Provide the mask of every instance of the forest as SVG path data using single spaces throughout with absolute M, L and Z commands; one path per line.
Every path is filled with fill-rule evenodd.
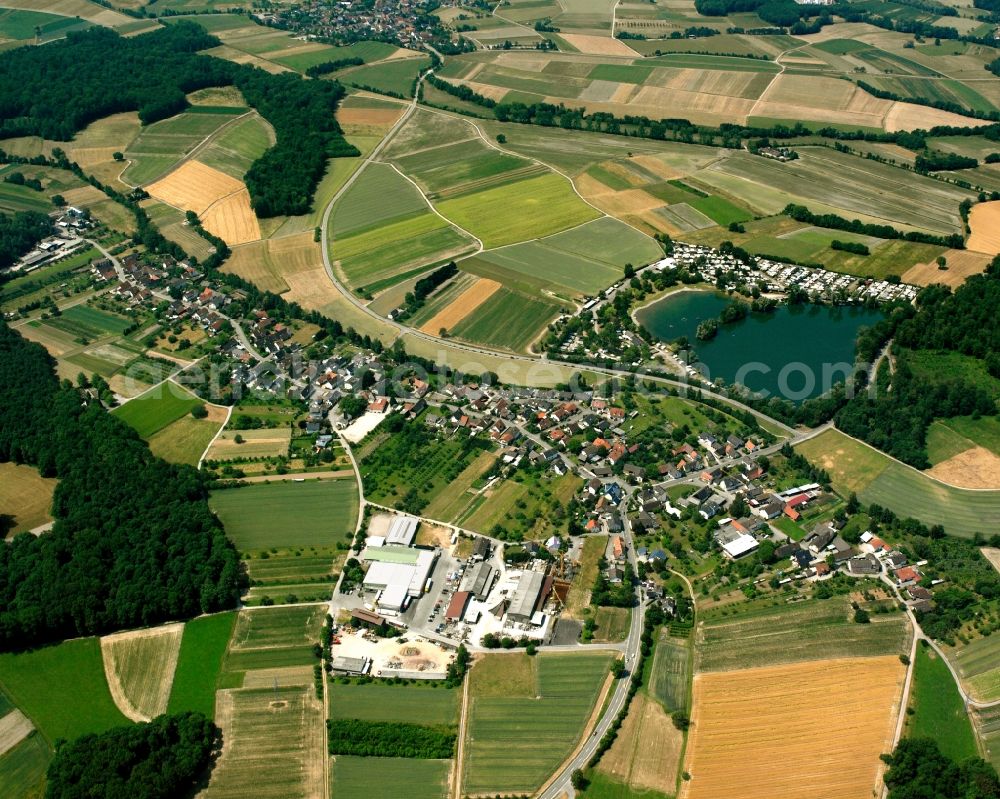
M 896 369 L 890 373 L 888 360 L 883 361 L 874 379 L 874 391 L 860 393 L 840 409 L 835 418 L 838 428 L 917 468 L 927 468 L 926 433 L 933 419 L 965 415 L 994 415 L 997 403 L 986 389 L 958 376 L 930 384 L 917 378 L 908 362 L 908 353 L 918 350 L 955 352 L 984 361 L 988 371 L 999 367 L 996 354 L 1000 351 L 1000 328 L 996 321 L 1000 316 L 1000 260 L 998 256 L 984 274 L 972 276 L 953 293 L 945 286 L 933 285 L 922 290 L 917 298 L 917 312 L 899 317 L 895 329 Z
M 146 724 L 114 728 L 103 733 L 88 735 L 58 746 L 47 773 L 47 799 L 82 799 L 86 797 L 131 797 L 135 799 L 168 799 L 188 795 L 203 780 L 219 748 L 221 736 L 217 727 L 200 713 L 161 716 Z
M 0 269 L 4 269 L 16 263 L 19 258 L 28 252 L 41 240 L 52 233 L 52 220 L 45 214 L 33 210 L 9 215 L 0 213 Z M 0 282 L 11 275 L 0 276 Z
M 327 722 L 329 750 L 330 754 L 369 757 L 398 757 L 432 759 L 448 759 L 454 755 L 456 735 L 453 729 L 445 727 L 433 727 L 401 722 L 377 722 L 354 719 L 332 719 Z
M 51 511 L 56 524 L 43 536 L 20 535 L 0 550 L 0 650 L 21 649 L 60 639 L 155 624 L 234 607 L 247 581 L 236 552 L 208 505 L 205 479 L 192 467 L 172 465 L 152 455 L 146 443 L 128 426 L 109 414 L 92 394 L 56 379 L 54 361 L 40 345 L 28 342 L 4 322 L 0 322 L 0 461 L 34 465 L 43 476 L 58 478 Z
M 31 135 L 66 141 L 89 123 L 115 113 L 137 111 L 144 125 L 172 116 L 189 106 L 185 94 L 203 88 L 235 84 L 248 101 L 275 129 L 277 142 L 252 164 L 245 178 L 257 216 L 300 215 L 310 210 L 315 188 L 325 171 L 327 158 L 359 155 L 358 150 L 345 140 L 333 114 L 345 90 L 335 81 L 306 80 L 293 73 L 273 75 L 260 69 L 198 54 L 202 50 L 221 44 L 193 22 L 183 21 L 134 38 L 125 38 L 108 29 L 94 27 L 42 48 L 18 48 L 0 54 L 0 138 Z M 60 77 L 72 73 L 72 82 Z
M 957 763 L 941 753 L 936 743 L 930 739 L 914 739 L 904 738 L 899 742 L 891 755 L 881 756 L 889 767 L 885 776 L 885 783 L 888 790 L 888 799 L 996 799 L 1000 794 L 1000 784 L 996 772 L 990 764 L 978 757 L 970 758 L 961 763 Z

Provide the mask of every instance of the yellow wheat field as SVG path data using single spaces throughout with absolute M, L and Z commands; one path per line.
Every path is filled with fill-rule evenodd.
M 429 320 L 419 329 L 423 332 L 437 334 L 442 328 L 449 330 L 468 316 L 481 305 L 501 287 L 501 283 L 488 279 L 482 278 L 477 280 L 450 303 Z
M 237 192 L 221 199 L 208 208 L 201 216 L 204 228 L 213 234 L 223 239 L 227 244 L 236 245 L 259 240 L 261 236 L 258 220 L 251 207 L 248 191 L 244 188 Z
M 991 202 L 980 203 L 972 207 L 969 217 L 969 222 L 971 233 L 967 243 L 967 249 L 992 255 L 1000 254 L 1000 200 Z
M 620 41 L 609 36 L 601 36 L 581 34 L 573 34 L 564 32 L 559 35 L 581 53 L 600 55 L 636 56 L 636 52 Z
M 190 210 L 200 215 L 216 202 L 245 188 L 242 182 L 222 172 L 193 160 L 186 162 L 163 178 L 151 184 L 146 188 L 150 195 L 168 204 L 186 211 Z
M 688 742 L 686 771 L 692 776 L 681 795 L 688 799 L 862 799 L 871 795 L 881 777 L 880 753 L 890 751 L 905 671 L 897 656 L 834 659 L 726 672 L 701 673 L 695 677 L 692 727 Z
M 183 624 L 172 624 L 150 629 L 133 631 L 102 637 L 101 642 L 102 658 L 110 691 L 115 702 L 124 715 L 135 721 L 148 720 L 166 712 L 183 631 Z
M 939 269 L 936 261 L 915 265 L 902 275 L 903 282 L 924 286 L 937 283 L 955 287 L 961 285 L 969 276 L 983 272 L 990 259 L 986 254 L 969 250 L 957 250 L 951 249 L 942 254 L 946 259 L 948 268 L 944 270 Z

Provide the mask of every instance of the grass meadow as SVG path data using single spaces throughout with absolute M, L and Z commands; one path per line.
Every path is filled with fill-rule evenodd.
M 946 663 L 937 653 L 928 646 L 922 645 L 917 647 L 913 688 L 911 694 L 911 705 L 913 712 L 907 719 L 906 735 L 914 737 L 927 737 L 933 739 L 945 755 L 958 762 L 979 755 L 975 735 L 961 696 Z
M 310 666 L 317 661 L 311 647 L 319 640 L 327 606 L 315 605 L 268 608 L 239 611 L 231 642 L 223 664 L 223 670 L 233 676 L 252 670 L 304 666 Z
M 262 550 L 275 547 L 331 546 L 348 533 L 353 533 L 357 519 L 358 499 L 357 487 L 353 479 L 309 480 L 302 483 L 291 481 L 276 481 L 216 491 L 211 494 L 210 506 L 223 522 L 228 536 L 240 550 Z
M 154 434 L 186 415 L 195 407 L 203 403 L 199 398 L 171 381 L 167 381 L 114 410 L 114 415 L 132 427 L 142 437 L 148 439 Z
M 472 673 L 472 696 L 467 735 L 465 772 L 463 776 L 463 790 L 468 793 L 529 793 L 537 789 L 570 752 L 582 734 L 607 677 L 611 658 L 609 653 L 537 655 L 535 667 L 537 684 L 527 686 L 532 693 L 527 696 L 505 695 L 502 685 L 495 680 L 477 680 L 478 663 Z
M 167 712 L 197 711 L 210 718 L 215 718 L 215 696 L 224 657 L 236 620 L 236 612 L 227 612 L 197 618 L 185 624 Z
M 29 717 L 50 745 L 60 738 L 70 739 L 130 723 L 115 705 L 108 688 L 101 655 L 99 639 L 95 638 L 82 638 L 24 653 L 7 653 L 0 655 L 0 687 L 23 713 Z
M 0 756 L 0 795 L 14 799 L 42 796 L 45 775 L 51 756 L 51 751 L 43 736 L 36 731 L 31 733 L 15 746 Z
M 686 642 L 670 638 L 667 632 L 662 631 L 656 646 L 648 678 L 647 687 L 649 694 L 663 705 L 666 711 L 672 712 L 687 709 L 690 687 L 690 650 Z
M 953 651 L 952 659 L 969 692 L 980 701 L 992 701 L 1000 698 L 1000 636 L 993 635 L 977 639 Z
M 461 690 L 440 688 L 385 685 L 380 683 L 362 684 L 344 684 L 332 680 L 328 686 L 328 717 L 335 719 L 360 719 L 368 721 L 391 721 L 424 725 L 456 725 L 458 718 Z
M 448 792 L 448 780 L 452 764 L 450 760 L 427 760 L 404 758 L 359 757 L 339 755 L 331 761 L 331 795 L 341 799 L 397 799 L 404 796 L 408 799 L 444 799 Z

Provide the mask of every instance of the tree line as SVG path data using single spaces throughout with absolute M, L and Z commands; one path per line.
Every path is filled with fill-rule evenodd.
M 42 476 L 58 478 L 51 511 L 55 521 L 52 531 L 41 536 L 22 534 L 0 550 L 0 650 L 18 649 L 75 636 L 98 634 L 185 618 L 233 607 L 247 584 L 236 551 L 208 506 L 208 490 L 204 479 L 194 468 L 169 464 L 154 455 L 134 431 L 104 409 L 93 395 L 56 378 L 54 361 L 41 345 L 28 342 L 4 322 L 0 322 L 0 461 L 34 465 Z
M 148 723 L 114 728 L 102 733 L 86 735 L 69 743 L 57 743 L 55 754 L 47 770 L 46 799 L 82 799 L 86 797 L 132 797 L 136 799 L 169 799 L 189 795 L 199 784 L 204 783 L 209 769 L 220 748 L 221 734 L 217 727 L 200 713 L 189 712 L 176 715 L 162 715 Z
M 24 211 L 11 215 L 0 213 L 0 269 L 4 269 L 13 265 L 39 242 L 52 233 L 52 220 L 45 214 L 34 211 Z M 0 282 L 9 276 L 5 275 L 0 278 Z
M 939 245 L 954 249 L 965 249 L 964 238 L 958 234 L 942 236 L 915 231 L 903 232 L 889 225 L 864 223 L 859 220 L 849 220 L 834 214 L 816 214 L 803 205 L 789 204 L 782 210 L 783 214 L 805 224 L 885 239 L 902 240 Z
M 440 726 L 431 727 L 412 723 L 367 721 L 358 719 L 332 719 L 327 721 L 329 753 L 335 755 L 349 755 L 365 757 L 399 757 L 429 759 L 448 759 L 453 757 L 457 735 L 453 728 Z
M 193 22 L 183 21 L 137 37 L 125 38 L 110 30 L 97 27 L 69 34 L 66 39 L 41 48 L 19 48 L 0 55 L 0 138 L 33 135 L 66 141 L 88 124 L 116 112 L 137 111 L 144 125 L 173 116 L 189 106 L 185 94 L 202 88 L 234 85 L 275 130 L 277 142 L 252 164 L 245 178 L 254 210 L 260 218 L 307 213 L 329 158 L 357 156 L 360 152 L 345 140 L 333 114 L 345 91 L 336 81 L 308 81 L 293 73 L 273 75 L 262 70 L 198 53 L 221 43 Z

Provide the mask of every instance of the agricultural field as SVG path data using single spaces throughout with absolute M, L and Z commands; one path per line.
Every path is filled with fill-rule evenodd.
M 566 610 L 571 618 L 578 618 L 590 604 L 591 591 L 597 576 L 599 562 L 607 548 L 608 536 L 597 535 L 586 537 L 583 541 L 578 567 L 571 584 L 566 602 Z
M 945 755 L 958 762 L 979 755 L 976 738 L 964 703 L 946 663 L 932 648 L 922 643 L 917 647 L 910 703 L 913 713 L 907 717 L 906 735 L 913 737 L 924 737 L 933 739 Z
M 878 755 L 890 749 L 905 671 L 897 656 L 813 660 L 779 666 L 700 674 L 695 676 L 692 726 L 688 743 L 685 769 L 691 776 L 686 795 L 692 799 L 714 799 L 722 795 L 737 799 L 791 795 L 819 799 L 855 799 L 874 791 L 882 765 Z M 838 694 L 837 712 L 824 712 L 812 703 L 799 701 L 805 684 L 819 696 Z
M 493 188 L 489 188 L 437 203 L 438 210 L 446 217 L 481 240 L 484 247 L 491 248 L 549 235 L 578 225 L 598 217 L 599 213 L 585 204 L 574 193 L 570 184 L 559 175 L 550 174 L 529 178 Z
M 639 791 L 651 790 L 671 795 L 675 792 L 685 735 L 675 727 L 670 716 L 660 704 L 641 690 L 633 699 L 626 717 L 612 746 L 602 758 L 597 769 L 598 773 L 620 782 L 629 789 Z
M 53 478 L 43 478 L 34 467 L 7 462 L 0 464 L 0 517 L 3 521 L 3 531 L 9 537 L 15 534 L 28 531 L 52 521 L 51 510 L 53 494 L 58 481 Z
M 128 146 L 124 153 L 129 164 L 122 174 L 122 180 L 131 185 L 146 185 L 165 175 L 177 162 L 214 134 L 221 128 L 244 113 L 243 109 L 221 110 L 216 107 L 194 106 L 180 114 L 144 127 L 139 134 Z
M 331 546 L 355 529 L 358 497 L 355 482 L 349 478 L 336 480 L 278 481 L 215 491 L 210 497 L 210 506 L 223 522 L 228 536 L 240 550 L 246 551 L 285 547 Z
M 504 530 L 509 540 L 540 540 L 564 532 L 563 509 L 583 483 L 581 479 L 571 472 L 555 478 L 548 475 L 526 474 L 521 481 L 514 477 L 497 484 L 481 496 L 481 501 L 474 502 L 457 520 L 462 526 L 487 534 L 495 534 L 498 528 Z
M 195 407 L 204 403 L 200 399 L 172 381 L 168 380 L 156 386 L 145 393 L 114 410 L 113 414 L 130 426 L 142 437 L 148 439 L 153 435 L 188 414 Z
M 198 160 L 204 165 L 241 180 L 249 167 L 274 141 L 274 133 L 268 124 L 256 113 L 246 119 L 228 128 L 213 139 L 207 147 L 199 153 Z
M 359 757 L 339 755 L 331 760 L 331 794 L 339 799 L 398 799 L 401 795 L 411 799 L 444 799 L 448 794 L 448 787 L 452 761 L 402 758 Z M 378 779 L 372 779 L 374 774 L 378 775 Z
M 1000 636 L 990 636 L 974 640 L 955 649 L 949 649 L 949 656 L 960 676 L 966 689 L 976 701 L 989 702 L 1000 698 Z
M 1000 706 L 991 708 L 972 711 L 976 722 L 976 726 L 985 751 L 983 757 L 996 768 L 1000 768 Z M 1 768 L 4 761 L 0 761 Z
M 65 36 L 70 30 L 79 30 L 90 27 L 90 23 L 74 18 L 36 11 L 5 9 L 0 12 L 0 47 L 9 43 L 39 44 Z
M 0 794 L 15 799 L 26 797 L 35 797 L 43 795 L 43 785 L 46 772 L 51 756 L 51 750 L 43 737 L 37 731 L 31 733 L 17 744 L 0 756 Z
M 351 285 L 362 286 L 377 282 L 383 289 L 407 277 L 412 270 L 460 255 L 472 248 L 472 242 L 459 230 L 431 211 L 421 192 L 387 164 L 373 164 L 364 171 L 337 204 L 331 217 L 331 255 L 339 272 Z
M 255 670 L 308 666 L 312 666 L 316 659 L 312 651 L 313 644 L 318 641 L 326 613 L 326 605 L 305 605 L 294 607 L 263 608 L 254 610 L 242 610 L 238 614 L 230 645 L 224 661 L 223 667 L 229 679 L 238 679 L 239 675 Z
M 406 97 L 412 97 L 414 84 L 420 71 L 430 66 L 430 59 L 423 55 L 411 58 L 389 60 L 375 64 L 368 64 L 345 72 L 337 77 L 346 85 L 361 88 L 368 88 L 381 93 Z
M 235 461 L 259 458 L 268 458 L 288 455 L 291 438 L 291 430 L 287 428 L 261 429 L 248 430 L 228 429 L 217 437 L 206 454 L 206 460 L 217 461 Z M 243 443 L 235 442 L 238 435 Z
M 910 634 L 908 622 L 903 614 L 874 615 L 869 625 L 854 624 L 850 604 L 845 597 L 821 601 L 816 600 L 789 605 L 762 603 L 740 611 L 734 616 L 725 616 L 718 612 L 707 612 L 696 628 L 696 660 L 699 673 L 791 663 L 806 660 L 897 655 L 908 650 Z
M 501 288 L 448 331 L 451 336 L 484 345 L 516 351 L 525 351 L 540 336 L 546 326 L 560 311 L 562 306 L 550 301 L 526 296 L 506 288 Z
M 234 627 L 237 613 L 227 612 L 197 618 L 185 623 L 167 708 L 167 712 L 197 711 L 209 718 L 215 717 L 215 698 L 223 661 Z
M 249 795 L 266 799 L 285 799 L 290 796 L 323 796 L 325 749 L 322 704 L 315 698 L 313 686 L 223 690 L 219 695 L 216 722 L 223 729 L 223 753 L 214 767 L 208 787 L 200 794 L 207 799 L 240 799 Z
M 631 622 L 631 612 L 629 608 L 606 607 L 599 607 L 594 610 L 593 616 L 596 626 L 593 639 L 595 643 L 618 643 L 624 641 L 628 634 Z
M 611 655 L 606 653 L 584 654 L 540 654 L 518 669 L 511 669 L 510 655 L 488 655 L 471 671 L 471 704 L 468 723 L 463 791 L 470 793 L 492 792 L 522 793 L 535 791 L 570 752 L 585 731 L 608 676 Z
M 101 650 L 105 672 L 112 696 L 121 711 L 133 721 L 147 721 L 166 712 L 181 644 L 184 624 L 174 624 L 156 628 L 120 633 L 101 638 Z
M 451 689 L 387 685 L 378 683 L 364 684 L 344 684 L 332 680 L 327 688 L 329 718 L 355 718 L 370 721 L 391 721 L 427 725 L 456 725 L 458 718 L 461 690 Z
M 24 653 L 0 655 L 0 688 L 31 721 L 50 747 L 58 738 L 72 739 L 88 733 L 98 732 L 128 723 L 128 719 L 116 707 L 109 690 L 102 663 L 100 642 L 97 638 L 82 638 Z
M 686 709 L 688 705 L 690 685 L 691 651 L 687 642 L 670 637 L 667 631 L 662 631 L 656 646 L 648 681 L 648 694 L 660 703 L 668 713 Z
M 799 452 L 830 473 L 834 489 L 844 497 L 854 491 L 865 504 L 878 504 L 891 510 L 903 517 L 914 517 L 927 525 L 942 524 L 948 533 L 961 537 L 970 537 L 983 529 L 982 519 L 995 518 L 1000 511 L 1000 491 L 976 491 L 959 489 L 932 479 L 925 474 L 892 459 L 872 447 L 850 438 L 835 430 L 830 430 L 796 447 Z

